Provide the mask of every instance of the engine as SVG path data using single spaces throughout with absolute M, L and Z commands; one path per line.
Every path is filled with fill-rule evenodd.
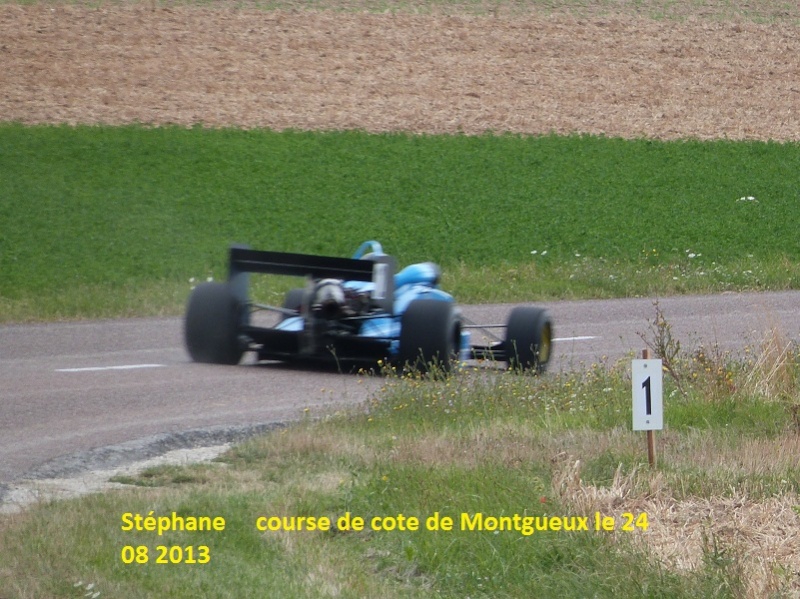
M 312 314 L 326 320 L 333 320 L 365 314 L 369 308 L 369 294 L 361 293 L 343 286 L 341 281 L 336 279 L 322 279 L 316 283 L 311 299 L 310 306 Z

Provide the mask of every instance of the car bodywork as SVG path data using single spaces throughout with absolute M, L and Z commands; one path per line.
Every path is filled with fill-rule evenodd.
M 401 366 L 427 370 L 434 364 L 447 372 L 457 360 L 488 359 L 505 362 L 510 366 L 542 372 L 549 362 L 552 346 L 552 322 L 544 309 L 527 306 L 514 307 L 506 325 L 477 325 L 466 322 L 451 295 L 440 289 L 440 268 L 430 262 L 409 265 L 398 272 L 395 258 L 384 253 L 379 242 L 369 241 L 361 245 L 352 258 L 346 258 L 256 250 L 241 246 L 230 247 L 228 281 L 223 283 L 203 283 L 194 289 L 188 301 L 185 323 L 185 338 L 190 355 L 195 361 L 234 364 L 239 362 L 244 352 L 253 351 L 259 360 L 334 360 L 339 363 L 376 363 L 380 360 Z M 250 274 L 267 274 L 305 277 L 305 286 L 288 292 L 282 307 L 256 303 L 250 297 Z M 486 345 L 472 344 L 470 328 L 506 328 L 506 336 Z M 279 313 L 279 322 L 269 326 L 258 325 L 253 317 L 259 310 Z

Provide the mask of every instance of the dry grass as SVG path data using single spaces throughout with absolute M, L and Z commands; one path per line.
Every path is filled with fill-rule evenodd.
M 756 360 L 750 367 L 745 383 L 745 387 L 749 392 L 772 399 L 785 398 L 789 397 L 795 388 L 796 382 L 795 347 L 793 343 L 777 326 L 772 326 L 762 338 Z
M 679 468 L 692 467 L 711 473 L 723 472 L 735 475 L 744 474 L 756 477 L 779 475 L 797 466 L 800 449 L 800 436 L 792 434 L 778 437 L 773 439 L 757 438 L 744 439 L 726 444 L 706 433 L 697 432 L 679 443 L 674 443 L 669 452 L 670 463 Z
M 608 431 L 571 430 L 553 434 L 509 422 L 493 422 L 466 433 L 438 431 L 399 440 L 382 458 L 417 465 L 457 466 L 470 469 L 490 461 L 506 467 L 547 461 L 554 469 L 551 493 L 571 514 L 621 514 L 625 512 L 648 514 L 649 530 L 637 537 L 648 551 L 670 569 L 697 570 L 709 565 L 737 570 L 733 577 L 741 581 L 741 587 L 734 589 L 735 595 L 755 599 L 777 593 L 800 596 L 800 498 L 793 492 L 754 499 L 747 490 L 760 495 L 759 480 L 795 470 L 800 449 L 800 437 L 788 435 L 772 439 L 752 438 L 729 444 L 705 431 L 686 435 L 668 434 L 668 440 L 662 440 L 667 471 L 655 472 L 634 467 L 626 472 L 620 464 L 608 486 L 588 484 L 582 479 L 583 461 L 572 456 L 595 456 L 612 451 L 618 455 L 643 454 L 643 438 L 620 428 Z M 720 487 L 728 480 L 748 479 L 753 483 L 728 487 L 725 493 L 676 499 L 684 494 L 680 488 L 688 471 L 701 472 Z M 617 531 L 618 539 L 632 540 L 632 535 Z
M 779 593 L 793 597 L 800 597 L 800 517 L 797 510 L 800 499 L 796 494 L 790 493 L 758 502 L 735 492 L 732 497 L 696 498 L 675 501 L 662 474 L 633 470 L 625 475 L 619 467 L 609 488 L 584 484 L 581 478 L 581 461 L 564 460 L 560 470 L 554 477 L 554 493 L 575 512 L 589 514 L 599 511 L 605 514 L 648 513 L 649 529 L 639 537 L 649 551 L 670 569 L 697 570 L 710 560 L 739 569 L 738 577 L 744 584 L 735 594 L 756 599 Z M 621 539 L 626 534 L 618 532 Z
M 552 488 L 539 490 L 554 497 L 570 514 L 592 514 L 596 511 L 611 515 L 648 513 L 648 531 L 634 535 L 617 531 L 617 539 L 639 543 L 669 569 L 694 572 L 705 567 L 728 568 L 728 575 L 741 582 L 733 595 L 755 599 L 777 593 L 800 598 L 800 499 L 795 492 L 763 493 L 758 482 L 795 469 L 800 451 L 800 437 L 789 434 L 772 439 L 754 438 L 727 442 L 705 430 L 686 434 L 666 433 L 660 436 L 661 460 L 670 467 L 661 471 L 618 467 L 609 485 L 596 485 L 584 481 L 584 460 L 609 452 L 618 455 L 643 454 L 643 438 L 622 428 L 605 431 L 576 430 L 548 432 L 515 422 L 492 421 L 465 431 L 439 429 L 408 435 L 379 434 L 372 444 L 349 442 L 317 428 L 287 431 L 274 447 L 276 455 L 291 456 L 312 451 L 369 464 L 385 463 L 459 468 L 470 470 L 493 462 L 506 469 L 538 463 L 553 469 Z M 331 467 L 329 471 L 304 476 L 304 483 L 295 489 L 297 497 L 308 491 L 332 492 L 351 479 L 345 469 Z M 712 495 L 687 494 L 682 486 L 691 483 L 692 472 L 717 482 L 709 483 Z
M 497 461 L 505 467 L 534 463 L 546 457 L 554 467 L 552 494 L 573 514 L 592 514 L 596 511 L 617 516 L 625 512 L 648 514 L 649 530 L 639 537 L 644 547 L 670 569 L 699 570 L 709 560 L 717 560 L 720 567 L 739 568 L 738 578 L 743 582 L 736 595 L 755 599 L 780 592 L 800 597 L 800 520 L 797 509 L 800 499 L 793 491 L 756 500 L 748 496 L 746 484 L 723 496 L 675 499 L 682 475 L 646 471 L 634 468 L 626 473 L 620 465 L 608 487 L 586 484 L 581 478 L 583 463 L 571 455 L 594 456 L 613 449 L 622 454 L 643 450 L 642 437 L 620 430 L 606 432 L 576 431 L 555 435 L 519 429 L 512 424 L 489 426 L 460 439 L 444 432 L 401 441 L 391 454 L 392 459 L 417 464 L 455 465 L 471 468 L 486 460 Z M 800 450 L 800 438 L 793 436 L 770 439 L 749 439 L 736 446 L 728 446 L 707 434 L 698 434 L 673 447 L 664 458 L 675 471 L 694 468 L 717 480 L 734 480 L 738 476 L 749 477 L 757 487 L 759 478 L 777 475 L 795 468 Z M 619 539 L 631 539 L 630 534 L 618 532 Z

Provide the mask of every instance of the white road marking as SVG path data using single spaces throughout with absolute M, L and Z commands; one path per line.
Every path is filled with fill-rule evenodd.
M 575 337 L 570 337 L 554 338 L 553 341 L 563 342 L 566 341 L 584 341 L 596 339 L 600 337 L 594 336 L 573 336 Z
M 96 367 L 70 368 L 56 369 L 55 372 L 91 372 L 113 370 L 128 370 L 165 367 L 161 364 L 133 364 L 131 365 L 127 365 Z

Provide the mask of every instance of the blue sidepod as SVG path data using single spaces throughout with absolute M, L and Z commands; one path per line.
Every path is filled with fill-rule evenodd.
M 394 276 L 395 289 L 394 294 L 393 315 L 377 316 L 364 320 L 357 335 L 365 337 L 391 340 L 390 351 L 393 357 L 399 353 L 399 344 L 402 316 L 411 302 L 423 299 L 449 302 L 454 303 L 454 297 L 438 288 L 441 275 L 440 267 L 431 261 L 407 266 Z M 304 326 L 304 319 L 298 316 L 288 318 L 277 325 L 277 329 L 289 331 L 301 331 Z M 469 331 L 461 331 L 460 359 L 465 360 L 470 358 L 471 337 Z M 373 282 L 345 281 L 342 286 L 361 292 L 368 293 L 373 290 Z

